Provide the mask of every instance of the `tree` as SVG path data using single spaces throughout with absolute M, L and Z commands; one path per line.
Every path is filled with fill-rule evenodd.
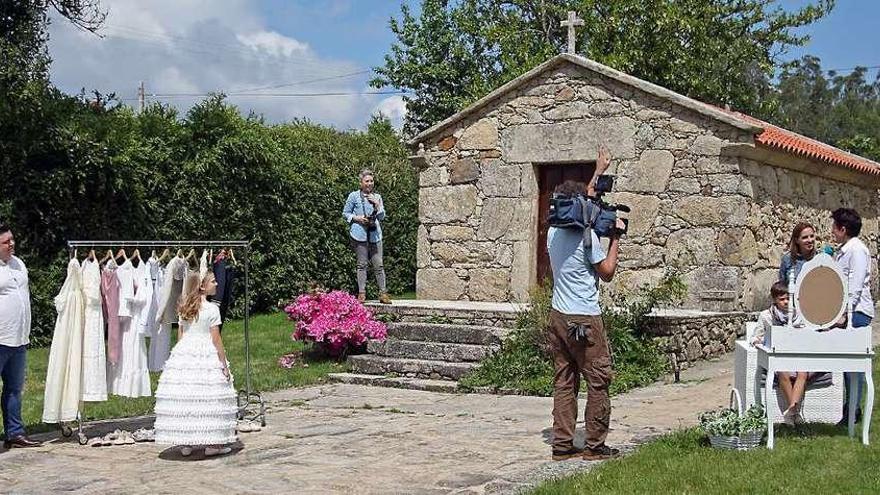
M 414 93 L 406 98 L 408 111 L 405 133 L 411 135 L 436 123 L 492 90 L 563 50 L 568 35 L 559 23 L 569 9 L 577 12 L 586 22 L 579 35 L 579 53 L 591 59 L 703 101 L 730 105 L 747 112 L 761 113 L 780 56 L 788 47 L 805 44 L 809 37 L 795 34 L 794 30 L 824 17 L 832 8 L 835 0 L 821 0 L 793 12 L 783 11 L 773 0 L 520 0 L 424 0 L 418 19 L 403 5 L 400 20 L 392 19 L 389 26 L 397 37 L 372 83 L 375 87 L 390 86 Z
M 866 80 L 867 68 L 858 67 L 846 75 L 823 71 L 819 58 L 809 55 L 785 65 L 781 73 L 772 98 L 774 108 L 764 117 L 774 123 L 818 140 L 830 143 L 854 153 L 876 160 L 880 160 L 880 75 L 871 83 Z

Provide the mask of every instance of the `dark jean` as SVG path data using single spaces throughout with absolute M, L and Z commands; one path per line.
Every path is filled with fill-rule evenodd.
M 21 395 L 24 382 L 26 366 L 26 352 L 27 346 L 11 347 L 0 345 L 0 378 L 3 382 L 2 397 L 0 397 L 0 406 L 2 410 L 4 428 L 7 440 L 25 433 L 21 415 Z
M 864 373 L 846 372 L 844 382 L 845 388 L 844 411 L 844 416 L 847 417 L 848 411 L 846 404 L 848 404 L 849 392 L 849 382 L 852 376 L 856 380 L 857 384 L 856 402 L 858 407 L 860 407 L 863 394 L 863 389 Z M 852 327 L 862 327 L 869 326 L 873 318 L 861 312 L 852 312 Z

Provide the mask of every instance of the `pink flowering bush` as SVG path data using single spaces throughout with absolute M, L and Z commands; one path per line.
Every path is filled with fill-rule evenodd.
M 341 356 L 351 348 L 362 346 L 369 340 L 385 340 L 387 331 L 386 325 L 374 319 L 372 312 L 351 295 L 342 291 L 314 291 L 299 296 L 283 309 L 294 323 L 295 329 L 291 337 L 295 340 L 309 341 L 321 344 L 332 356 Z

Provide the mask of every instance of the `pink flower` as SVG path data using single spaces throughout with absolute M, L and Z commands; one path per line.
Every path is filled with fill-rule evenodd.
M 386 326 L 373 318 L 372 312 L 351 295 L 340 290 L 330 292 L 314 292 L 300 295 L 284 309 L 290 320 L 294 322 L 294 331 L 291 336 L 294 340 L 309 341 L 323 343 L 334 354 L 339 355 L 346 347 L 363 345 L 369 340 L 385 340 L 387 333 Z

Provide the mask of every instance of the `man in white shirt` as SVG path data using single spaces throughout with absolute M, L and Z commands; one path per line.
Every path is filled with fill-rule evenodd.
M 0 379 L 3 383 L 1 402 L 5 437 L 4 448 L 40 446 L 40 442 L 32 441 L 26 436 L 21 415 L 21 394 L 23 389 L 26 366 L 26 354 L 31 325 L 31 311 L 27 269 L 21 259 L 15 257 L 15 243 L 13 235 L 8 226 L 0 224 Z
M 849 283 L 849 301 L 852 305 L 852 327 L 862 327 L 870 325 L 875 313 L 874 304 L 870 288 L 871 268 L 871 254 L 866 245 L 858 238 L 862 225 L 862 221 L 856 210 L 845 208 L 839 208 L 832 213 L 832 237 L 840 246 L 835 257 Z M 855 373 L 858 384 L 857 400 L 861 403 L 863 373 Z M 848 409 L 845 403 L 843 423 L 847 421 Z M 846 316 L 839 322 L 842 326 L 846 324 Z M 856 420 L 862 415 L 858 406 Z M 849 377 L 844 381 L 848 385 Z

